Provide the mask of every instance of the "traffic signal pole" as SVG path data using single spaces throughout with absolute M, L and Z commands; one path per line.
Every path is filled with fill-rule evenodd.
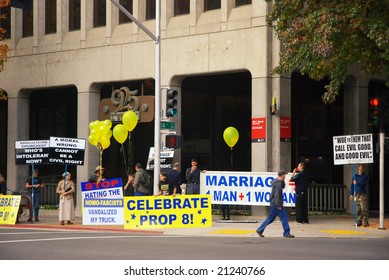
M 379 229 L 385 229 L 384 224 L 384 151 L 385 153 L 384 148 L 385 134 L 384 132 L 380 130 L 379 137 Z
M 129 12 L 116 0 L 109 0 L 117 7 L 151 38 L 154 42 L 156 46 L 155 53 L 155 106 L 154 125 L 155 123 L 154 132 L 154 173 L 153 177 L 154 193 L 159 193 L 159 187 L 160 161 L 161 139 L 160 129 L 161 111 L 161 84 L 160 80 L 161 72 L 161 61 L 160 30 L 161 0 L 156 0 L 156 36 L 149 30 L 140 22 Z

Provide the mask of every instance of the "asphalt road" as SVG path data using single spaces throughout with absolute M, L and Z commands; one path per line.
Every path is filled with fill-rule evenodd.
M 33 229 L 0 228 L 0 259 L 5 260 L 141 260 L 145 259 L 160 260 L 389 260 L 389 238 L 366 239 L 362 238 L 298 238 L 290 239 L 282 238 L 236 237 L 230 236 L 226 237 L 216 236 L 207 237 L 191 236 L 170 236 L 155 234 L 117 232 L 69 231 Z

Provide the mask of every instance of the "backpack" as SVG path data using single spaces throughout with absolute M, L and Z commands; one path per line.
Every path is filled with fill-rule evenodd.
M 143 178 L 140 183 L 141 183 L 142 186 L 147 189 L 147 193 L 149 190 L 149 188 L 151 184 L 151 177 L 149 173 L 147 171 L 143 170 L 142 169 L 143 177 Z

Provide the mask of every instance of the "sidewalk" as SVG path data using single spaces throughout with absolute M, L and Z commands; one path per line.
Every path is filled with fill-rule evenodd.
M 255 231 L 260 225 L 265 217 L 251 217 L 232 216 L 230 221 L 225 221 L 219 220 L 220 216 L 213 216 L 212 228 L 185 228 L 157 229 L 125 230 L 123 226 L 97 226 L 82 225 L 82 221 L 81 217 L 77 217 L 73 225 L 60 225 L 58 218 L 58 210 L 40 210 L 40 221 L 32 223 L 23 221 L 15 225 L 0 225 L 0 227 L 7 227 L 58 230 L 69 230 L 98 231 L 139 233 L 165 235 L 198 236 L 221 236 L 252 237 L 259 238 Z M 315 215 L 310 217 L 310 224 L 297 224 L 293 219 L 289 221 L 291 232 L 298 238 L 312 238 L 317 237 L 340 238 L 389 238 L 389 218 L 385 218 L 384 226 L 386 230 L 378 229 L 379 225 L 379 218 L 369 218 L 370 227 L 355 227 L 354 219 L 352 215 Z M 266 238 L 282 237 L 282 227 L 280 222 L 277 218 L 275 222 L 267 227 L 264 233 Z

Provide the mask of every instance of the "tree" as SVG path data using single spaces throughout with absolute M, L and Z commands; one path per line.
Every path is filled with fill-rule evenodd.
M 6 61 L 8 53 L 9 50 L 7 45 L 5 44 L 0 44 L 0 72 L 3 70 L 4 64 Z M 7 0 L 0 0 L 0 9 L 9 5 L 11 1 Z M 3 91 L 0 84 L 0 101 L 2 100 L 6 100 L 7 98 L 6 94 Z M 5 29 L 0 26 L 0 42 L 4 40 L 4 35 L 6 31 Z M 5 14 L 0 14 L 0 20 L 4 19 L 8 16 Z
M 314 0 L 292 0 L 288 1 L 282 0 L 264 0 L 268 2 L 273 2 L 273 8 L 271 13 L 267 18 L 267 25 L 273 26 L 281 44 L 280 63 L 272 72 L 277 74 L 288 73 L 299 67 L 301 74 L 308 74 L 311 79 L 318 80 L 328 77 L 330 82 L 326 87 L 326 91 L 322 97 L 324 103 L 328 104 L 335 101 L 339 91 L 347 76 L 348 68 L 358 64 L 365 73 L 389 75 L 389 0 L 355 0 L 351 1 L 331 0 L 318 1 Z

